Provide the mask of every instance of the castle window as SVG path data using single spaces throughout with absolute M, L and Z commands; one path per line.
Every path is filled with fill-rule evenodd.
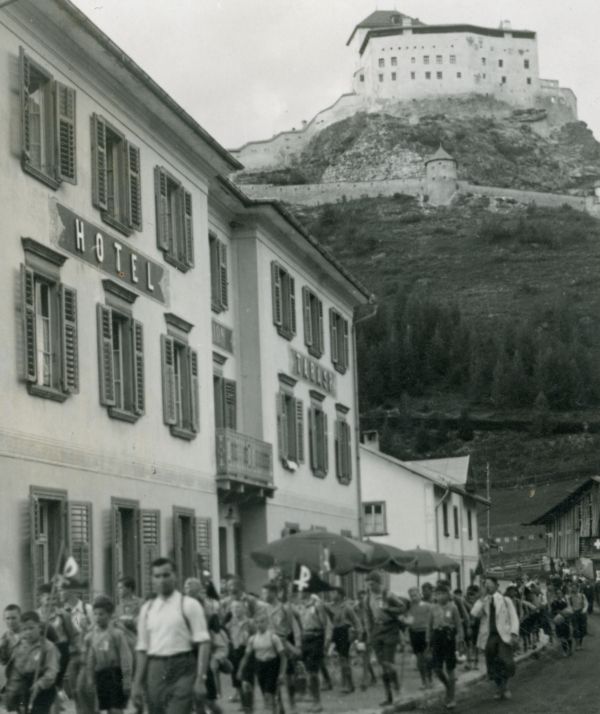
M 385 62 L 384 58 L 379 58 L 378 62 L 378 66 L 380 67 L 384 67 L 385 66 Z
M 502 84 L 506 84 L 507 81 L 507 77 L 506 76 L 502 76 L 502 81 L 501 79 Z
M 397 77 L 397 76 L 396 72 L 392 72 L 391 75 L 391 77 L 392 81 L 396 81 Z
M 443 73 L 440 71 L 439 70 L 436 74 L 437 79 L 442 79 L 443 77 Z
M 423 63 L 427 65 L 428 65 L 430 61 L 430 57 L 428 55 L 424 55 L 423 58 Z
M 379 74 L 378 76 L 379 78 L 379 82 L 383 82 L 384 80 L 384 76 L 383 74 Z
M 451 55 L 450 54 L 449 59 L 450 64 L 456 64 L 456 55 Z
M 443 62 L 443 56 L 441 55 L 436 55 L 436 63 L 438 64 L 442 64 Z
M 415 80 L 416 78 L 416 74 L 415 72 L 411 72 L 410 74 L 411 80 Z
M 527 84 L 529 85 L 533 84 L 532 83 L 531 77 L 528 77 L 527 80 Z
M 501 69 L 504 66 L 503 59 L 499 59 L 498 61 L 498 65 Z
M 524 67 L 525 69 L 529 69 L 530 67 L 530 61 L 527 59 L 525 59 L 524 62 Z
M 392 57 L 391 60 L 391 66 L 397 66 L 397 57 Z
M 425 78 L 428 80 L 431 79 L 431 72 L 426 72 L 425 74 Z

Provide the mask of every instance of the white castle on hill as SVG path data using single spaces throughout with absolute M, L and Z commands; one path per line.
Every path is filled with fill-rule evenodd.
M 341 96 L 334 104 L 318 114 L 300 130 L 282 132 L 268 140 L 250 142 L 231 153 L 249 170 L 286 166 L 297 156 L 312 137 L 327 126 L 362 111 L 375 112 L 389 109 L 391 105 L 410 101 L 455 98 L 480 95 L 504 102 L 514 110 L 540 109 L 537 118 L 539 122 L 562 123 L 577 120 L 577 100 L 572 90 L 560 87 L 558 80 L 540 79 L 536 35 L 534 31 L 513 29 L 508 21 L 502 22 L 498 28 L 487 28 L 469 24 L 429 25 L 396 11 L 377 10 L 355 27 L 347 43 L 356 58 L 352 92 Z

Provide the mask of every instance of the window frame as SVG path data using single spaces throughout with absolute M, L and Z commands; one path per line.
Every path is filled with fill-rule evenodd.
M 304 342 L 310 355 L 319 360 L 324 354 L 323 302 L 319 297 L 315 291 L 305 285 L 302 289 L 302 296 L 304 331 Z
M 304 402 L 295 396 L 293 390 L 294 380 L 287 379 L 285 375 L 280 375 L 280 388 L 277 394 L 276 403 L 278 442 L 278 451 L 279 459 L 285 469 L 294 473 L 305 460 L 304 411 Z
M 346 418 L 349 411 L 347 408 L 341 405 L 336 405 L 335 438 L 335 456 L 336 476 L 339 482 L 344 485 L 350 485 L 352 478 L 352 463 L 353 459 L 352 448 L 352 429 Z
M 288 340 L 292 340 L 297 333 L 296 305 L 295 292 L 295 279 L 288 270 L 276 261 L 271 261 L 272 312 L 273 322 L 279 335 Z
M 216 372 L 213 375 L 214 404 L 215 414 L 215 428 L 237 430 L 237 384 L 235 380 L 228 379 Z
M 195 266 L 194 251 L 193 205 L 192 194 L 185 187 L 182 182 L 163 166 L 156 165 L 154 169 L 154 181 L 157 247 L 161 251 L 166 262 L 184 273 Z
M 447 501 L 444 500 L 442 504 L 442 510 L 443 532 L 445 538 L 450 537 L 449 525 L 448 510 L 448 506 Z
M 455 539 L 459 539 L 460 535 L 459 512 L 459 508 L 457 505 L 453 505 L 453 514 L 454 536 Z
M 218 314 L 229 309 L 229 298 L 228 291 L 229 279 L 228 262 L 227 258 L 228 252 L 226 243 L 218 238 L 213 232 L 209 232 L 209 247 L 211 287 L 211 307 L 212 311 Z
M 467 522 L 468 536 L 468 540 L 471 541 L 473 540 L 473 524 L 472 520 L 473 516 L 472 509 L 468 507 L 467 512 Z
M 388 535 L 387 520 L 387 510 L 385 501 L 369 501 L 362 503 L 362 511 L 364 534 L 367 536 L 381 536 Z M 366 509 L 375 507 L 377 506 L 381 508 L 382 529 L 375 528 L 376 522 L 375 524 L 374 514 L 368 514 Z M 372 529 L 370 526 L 369 519 L 369 515 L 373 516 Z
M 331 361 L 336 371 L 344 375 L 349 367 L 350 351 L 349 321 L 335 308 L 330 308 L 329 313 L 330 337 L 330 347 Z
M 313 475 L 318 478 L 323 479 L 327 476 L 329 469 L 329 448 L 328 425 L 328 415 L 324 408 L 324 395 L 311 390 L 310 395 L 311 399 L 309 409 L 308 419 L 309 429 L 309 445 L 310 465 Z

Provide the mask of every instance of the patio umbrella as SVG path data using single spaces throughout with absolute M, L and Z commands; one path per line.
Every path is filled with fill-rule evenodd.
M 357 570 L 366 570 L 379 569 L 393 573 L 401 573 L 405 571 L 407 567 L 414 559 L 413 555 L 392 545 L 378 542 L 367 539 L 363 542 L 373 547 L 373 553 L 370 566 L 360 566 Z
M 285 570 L 294 570 L 297 564 L 302 564 L 315 572 L 331 571 L 340 575 L 344 575 L 363 565 L 367 565 L 371 562 L 373 554 L 373 546 L 369 545 L 357 540 L 325 531 L 307 531 L 294 534 L 272 542 L 251 553 L 251 557 L 258 566 L 266 569 L 277 566 Z
M 437 572 L 448 573 L 452 572 L 460 568 L 460 564 L 456 561 L 438 552 L 417 548 L 413 550 L 405 551 L 405 555 L 412 557 L 412 561 L 405 566 L 407 571 L 418 576 Z

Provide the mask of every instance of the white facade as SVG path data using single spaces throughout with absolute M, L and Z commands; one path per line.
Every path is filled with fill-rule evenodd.
M 479 558 L 479 543 L 476 505 L 480 498 L 466 492 L 465 488 L 469 466 L 469 457 L 453 458 L 419 462 L 402 462 L 379 451 L 371 445 L 360 445 L 362 499 L 365 536 L 409 551 L 417 547 L 445 554 L 460 563 L 459 576 L 452 574 L 453 586 L 465 587 L 472 582 Z M 417 576 L 407 573 L 391 576 L 390 588 L 395 592 L 404 592 L 417 582 Z M 438 574 L 420 576 L 420 582 L 437 580 Z

